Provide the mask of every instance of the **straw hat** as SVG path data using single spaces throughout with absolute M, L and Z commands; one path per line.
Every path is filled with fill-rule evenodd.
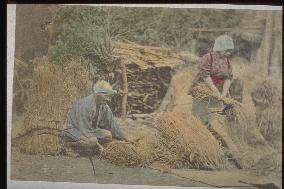
M 111 95 L 117 93 L 115 90 L 113 90 L 111 85 L 109 85 L 111 84 L 103 80 L 100 80 L 98 81 L 94 84 L 93 90 L 95 94 L 106 94 Z

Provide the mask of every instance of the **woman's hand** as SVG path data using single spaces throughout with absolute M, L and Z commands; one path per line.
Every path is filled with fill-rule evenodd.
M 223 98 L 221 94 L 217 88 L 215 89 L 213 89 L 213 96 L 217 97 L 219 101 L 220 100 Z

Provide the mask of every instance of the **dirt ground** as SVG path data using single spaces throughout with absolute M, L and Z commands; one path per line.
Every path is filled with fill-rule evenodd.
M 56 181 L 89 183 L 112 184 L 144 185 L 153 185 L 160 186 L 165 185 L 188 186 L 209 186 L 199 182 L 195 182 L 189 179 L 183 178 L 170 174 L 162 173 L 157 170 L 142 168 L 135 168 L 121 167 L 110 164 L 102 160 L 95 158 L 96 176 L 94 176 L 90 161 L 86 158 L 64 157 L 40 156 L 25 155 L 15 152 L 12 153 L 11 170 L 11 179 L 16 180 L 51 181 Z
M 11 164 L 11 179 L 14 180 L 44 181 L 63 182 L 89 183 L 110 184 L 144 185 L 161 186 L 167 186 L 208 187 L 212 187 L 212 184 L 206 184 L 200 180 L 200 182 L 192 180 L 193 177 L 189 178 L 181 172 L 173 172 L 176 174 L 164 173 L 157 170 L 146 168 L 133 168 L 117 166 L 108 163 L 102 160 L 95 158 L 96 176 L 93 175 L 93 171 L 90 162 L 87 158 L 79 157 L 81 158 L 69 157 L 40 156 L 26 155 L 22 154 L 13 150 Z M 198 170 L 193 170 L 186 173 L 197 175 Z M 248 185 L 239 185 L 243 188 L 256 188 Z M 230 182 L 226 181 L 231 188 Z M 212 170 L 210 174 L 215 174 Z M 224 181 L 229 179 L 223 178 Z M 202 177 L 202 171 L 200 171 L 201 175 Z

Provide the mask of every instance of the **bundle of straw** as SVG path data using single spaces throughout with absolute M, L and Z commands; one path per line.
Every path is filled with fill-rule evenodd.
M 231 98 L 223 98 L 222 100 L 225 106 L 224 112 L 226 113 L 226 116 L 229 121 L 234 121 L 240 124 L 244 124 L 248 122 L 248 118 L 245 111 L 243 110 L 245 110 L 242 104 L 239 102 Z
M 193 87 L 192 86 L 191 92 L 190 90 L 192 96 L 195 98 L 203 99 L 204 98 L 212 97 L 213 92 L 212 91 L 205 83 L 200 83 L 198 84 Z
M 143 139 L 136 144 L 132 144 L 127 142 L 121 141 L 114 141 L 107 144 L 105 149 L 106 153 L 104 155 L 103 153 L 103 158 L 107 161 L 113 164 L 121 166 L 126 166 L 133 167 L 137 166 L 142 167 L 146 167 L 148 166 L 154 161 L 155 157 L 155 153 L 153 149 L 153 144 L 149 143 L 150 142 L 146 140 L 148 139 Z
M 225 108 L 223 110 L 226 115 L 227 119 L 230 121 L 234 121 L 240 123 L 247 123 L 247 117 L 245 114 L 243 106 L 241 103 L 231 98 L 222 98 L 224 99 L 220 99 L 223 103 Z M 211 98 L 218 98 L 215 96 L 213 96 L 213 93 L 211 89 L 204 83 L 199 83 L 199 84 L 195 86 L 191 89 L 191 93 L 194 98 L 202 99 L 207 100 Z

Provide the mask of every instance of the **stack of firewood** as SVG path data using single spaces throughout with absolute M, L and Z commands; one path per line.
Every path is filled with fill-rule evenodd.
M 155 111 L 159 106 L 167 91 L 171 78 L 171 69 L 167 67 L 164 68 L 158 68 L 154 69 L 152 68 L 144 70 L 138 68 L 132 72 L 128 72 L 128 86 L 129 90 L 128 99 L 128 114 L 139 113 L 151 113 Z

